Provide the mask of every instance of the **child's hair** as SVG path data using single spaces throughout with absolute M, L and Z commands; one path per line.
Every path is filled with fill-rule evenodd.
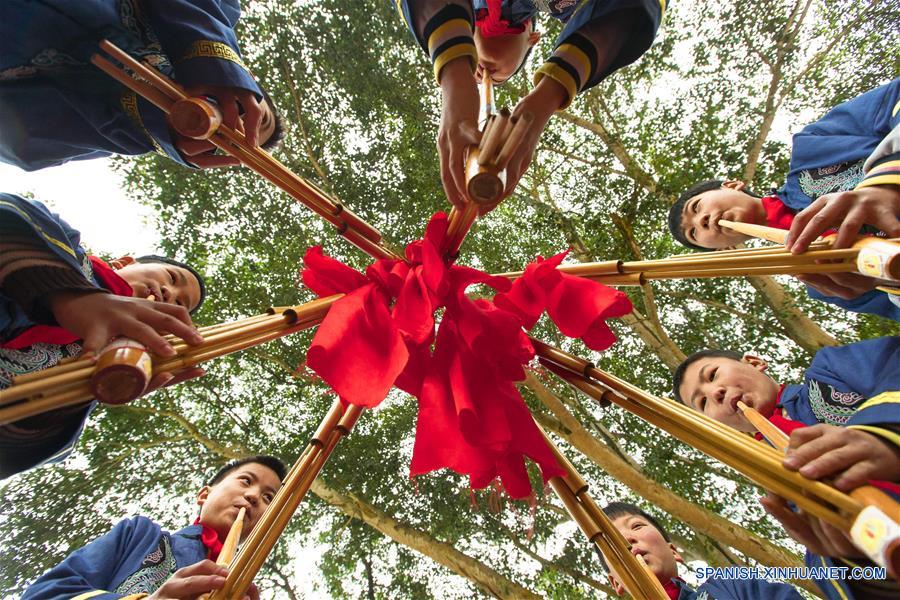
M 687 357 L 676 369 L 673 376 L 673 394 L 678 401 L 686 405 L 688 404 L 680 395 L 679 390 L 684 378 L 687 368 L 695 362 L 703 358 L 714 357 L 722 357 L 731 359 L 739 362 L 743 360 L 743 355 L 737 352 L 729 350 L 713 349 L 706 349 L 694 353 Z
M 257 463 L 267 467 L 276 473 L 279 479 L 283 481 L 287 473 L 287 469 L 284 463 L 279 459 L 275 457 L 267 455 L 257 455 L 240 459 L 230 461 L 220 468 L 207 483 L 208 486 L 212 486 L 218 483 L 234 470 L 246 464 L 253 463 Z
M 630 503 L 617 501 L 608 504 L 602 510 L 611 521 L 619 517 L 632 515 L 641 517 L 646 520 L 660 532 L 666 542 L 671 542 L 668 532 L 660 525 L 656 519 L 635 505 Z M 609 572 L 609 567 L 603 555 L 598 551 L 602 565 Z
M 280 114 L 274 102 L 269 95 L 267 91 L 260 86 L 264 100 L 270 106 L 274 121 L 274 128 L 271 135 L 260 147 L 268 152 L 278 148 L 281 144 L 285 136 L 284 124 Z
M 668 219 L 668 226 L 671 233 L 676 240 L 683 245 L 689 248 L 702 251 L 710 251 L 712 249 L 699 246 L 689 241 L 684 234 L 682 227 L 682 216 L 685 205 L 690 199 L 699 194 L 709 191 L 721 188 L 725 181 L 723 180 L 713 179 L 703 181 L 695 184 L 682 193 L 669 210 Z
M 197 279 L 199 288 L 199 300 L 197 306 L 190 310 L 190 314 L 194 314 L 204 302 L 206 294 L 205 281 L 204 277 L 196 270 L 188 264 L 167 257 L 156 255 L 146 255 L 134 259 L 138 263 L 156 263 L 167 264 L 182 268 L 187 270 Z

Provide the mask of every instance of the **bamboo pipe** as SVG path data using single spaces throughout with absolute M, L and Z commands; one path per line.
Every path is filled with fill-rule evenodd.
M 467 234 L 477 217 L 478 211 L 478 207 L 473 203 L 466 203 L 464 209 L 452 208 L 448 220 L 448 229 L 445 237 L 444 246 L 444 256 L 455 258 L 458 253 L 462 243 Z
M 512 155 L 518 148 L 521 144 L 531 128 L 534 121 L 534 115 L 530 112 L 524 112 L 518 117 L 510 131 L 507 131 L 505 141 L 496 159 L 496 163 L 501 169 L 505 169 Z M 511 125 L 514 122 L 510 121 Z
M 222 123 L 222 115 L 220 109 L 211 103 L 198 98 L 188 98 L 174 102 L 169 112 L 169 120 L 173 128 L 179 133 L 192 139 L 207 140 L 214 134 Z
M 479 146 L 480 151 L 478 161 L 481 166 L 494 164 L 494 156 L 499 149 L 504 140 L 501 136 L 505 133 L 506 125 L 510 118 L 510 111 L 504 107 L 491 121 L 491 125 L 489 130 L 484 133 L 482 145 Z
M 85 403 L 91 399 L 91 394 L 88 382 L 84 383 L 51 397 L 37 399 L 19 403 L 0 409 L 0 425 L 6 425 L 34 415 L 53 410 Z
M 704 252 L 694 252 L 667 256 L 664 260 L 670 261 L 694 259 L 699 256 L 710 255 L 718 257 L 726 257 L 734 255 L 744 255 L 763 254 L 777 252 L 785 252 L 786 250 L 781 244 L 774 246 L 748 247 L 739 248 L 714 250 Z M 810 243 L 809 250 L 816 250 L 829 249 L 831 244 L 822 240 L 818 240 Z
M 92 366 L 93 361 L 92 357 L 87 359 L 76 360 L 65 363 L 61 361 L 52 367 L 54 374 L 58 375 Z M 34 381 L 41 380 L 46 377 L 47 369 L 19 375 L 12 377 L 12 386 L 17 386 Z M 0 401 L 0 406 L 4 403 Z
M 718 225 L 727 227 L 733 230 L 746 235 L 771 241 L 783 245 L 786 240 L 788 232 L 787 230 L 766 226 L 748 223 L 736 222 L 724 219 L 719 219 Z
M 491 163 L 482 161 L 483 151 L 474 146 L 469 146 L 465 170 L 467 196 L 470 201 L 483 206 L 490 206 L 496 204 L 501 200 L 506 183 L 506 171 L 498 169 Z M 502 128 L 502 124 L 498 124 L 494 130 Z
M 241 537 L 246 510 L 246 507 L 241 507 L 228 533 L 216 562 L 218 566 L 228 566 L 232 560 Z M 210 600 L 211 591 L 198 597 L 198 600 Z

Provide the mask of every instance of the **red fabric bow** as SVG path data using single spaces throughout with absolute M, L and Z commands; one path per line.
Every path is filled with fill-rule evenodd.
M 560 273 L 555 269 L 566 253 L 531 264 L 515 283 L 468 267 L 444 263 L 441 257 L 448 224 L 447 216 L 438 212 L 427 225 L 425 238 L 407 245 L 406 260 L 381 259 L 368 267 L 364 275 L 323 254 L 318 246 L 306 250 L 303 282 L 318 295 L 347 294 L 332 307 L 318 329 L 307 354 L 307 364 L 348 403 L 369 407 L 378 405 L 394 385 L 417 397 L 420 406 L 410 475 L 414 476 L 446 467 L 469 476 L 472 488 L 481 489 L 498 477 L 512 498 L 527 497 L 532 490 L 523 459 L 527 456 L 540 466 L 544 480 L 563 474 L 514 384 L 525 378 L 524 367 L 535 355 L 523 328 L 531 328 L 545 309 L 566 335 L 582 338 L 591 349 L 604 350 L 616 340 L 604 319 L 629 313 L 632 305 L 624 294 L 595 282 Z M 500 292 L 494 300 L 470 299 L 464 292 L 472 284 L 484 284 Z M 435 310 L 444 309 L 435 335 Z
M 59 326 L 36 325 L 27 329 L 22 333 L 6 342 L 0 343 L 0 347 L 19 350 L 40 342 L 58 345 L 70 344 L 79 340 L 78 336 Z M 114 294 L 129 297 L 133 295 L 133 288 L 105 262 L 94 256 L 88 256 L 91 262 L 94 275 L 100 285 Z
M 481 31 L 482 36 L 487 37 L 495 37 L 505 35 L 512 35 L 521 33 L 525 30 L 528 20 L 520 24 L 511 24 L 509 21 L 502 18 L 502 0 L 487 0 L 487 8 L 478 10 L 476 14 L 476 25 Z
M 193 523 L 202 527 L 200 539 L 207 551 L 207 556 L 208 560 L 217 561 L 225 542 L 220 538 L 218 533 L 212 528 L 206 524 L 201 522 L 199 516 Z

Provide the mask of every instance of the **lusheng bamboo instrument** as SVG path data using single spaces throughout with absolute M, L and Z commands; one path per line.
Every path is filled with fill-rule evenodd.
M 243 529 L 243 523 L 246 513 L 246 507 L 241 507 L 228 533 L 216 562 L 218 566 L 229 566 L 233 558 L 241 537 Z M 197 600 L 209 600 L 211 592 L 199 596 Z
M 198 329 L 205 339 L 200 345 L 190 345 L 175 336 L 166 336 L 177 353 L 172 357 L 150 356 L 153 375 L 166 372 L 177 373 L 209 360 L 254 346 L 310 328 L 321 322 L 331 305 L 343 295 L 339 294 L 292 307 L 277 307 L 265 314 Z M 5 424 L 55 409 L 81 404 L 92 399 L 91 382 L 98 368 L 93 359 L 86 358 L 67 362 L 56 367 L 14 378 L 12 386 L 0 392 L 0 424 Z M 108 397 L 97 400 L 114 404 L 121 403 L 121 397 Z M 115 391 L 114 386 L 109 386 L 110 391 Z
M 588 492 L 589 486 L 540 426 L 536 423 L 559 464 L 566 472 L 565 477 L 554 477 L 549 480 L 551 487 L 563 503 L 567 511 L 591 543 L 595 543 L 608 564 L 615 569 L 628 593 L 634 598 L 653 600 L 667 600 L 668 596 L 661 583 L 640 559 L 632 553 L 629 545 L 607 516 L 597 505 Z
M 559 271 L 592 279 L 606 285 L 616 286 L 639 285 L 649 280 L 724 277 L 741 277 L 784 274 L 789 275 L 853 272 L 878 278 L 888 283 L 899 281 L 892 278 L 899 275 L 900 261 L 893 258 L 900 250 L 897 240 L 885 240 L 878 238 L 861 238 L 854 247 L 843 249 L 831 249 L 832 240 L 823 240 L 813 244 L 807 252 L 794 255 L 781 246 L 768 248 L 752 248 L 681 255 L 658 260 L 628 261 L 615 260 L 559 266 Z M 522 271 L 499 274 L 512 280 L 521 277 Z
M 790 501 L 808 513 L 850 534 L 873 561 L 885 567 L 896 576 L 900 571 L 900 504 L 889 498 L 887 503 L 879 503 L 883 510 L 871 504 L 872 497 L 854 498 L 825 483 L 808 479 L 782 466 L 782 453 L 675 401 L 659 398 L 595 367 L 591 363 L 532 338 L 532 343 L 541 363 L 572 385 L 592 397 L 610 401 L 669 433 L 680 440 L 730 466 L 764 488 Z
M 221 123 L 221 116 L 217 107 L 204 99 L 189 97 L 179 85 L 153 69 L 139 62 L 110 42 L 106 40 L 100 42 L 100 49 L 109 56 L 94 54 L 91 59 L 92 63 L 128 88 L 141 95 L 166 113 L 173 128 L 183 135 L 209 141 L 228 154 L 233 156 L 336 227 L 343 237 L 375 258 L 400 258 L 382 243 L 380 232 L 344 206 L 331 198 L 314 184 L 298 176 L 261 148 L 250 145 L 243 134 Z M 125 68 L 117 67 L 108 57 L 119 61 Z
M 210 600 L 229 600 L 242 597 L 267 558 L 292 517 L 340 439 L 349 434 L 363 411 L 362 407 L 351 405 L 345 408 L 340 400 L 336 399 L 304 451 L 289 471 L 281 487 L 232 562 L 224 586 L 210 595 Z

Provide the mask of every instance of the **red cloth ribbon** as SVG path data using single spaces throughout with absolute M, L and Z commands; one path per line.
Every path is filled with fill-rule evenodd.
M 217 560 L 222 549 L 224 541 L 220 538 L 218 533 L 213 529 L 200 521 L 199 515 L 193 524 L 196 525 L 201 525 L 202 529 L 200 539 L 207 551 L 207 558 L 214 561 Z
M 772 227 L 780 229 L 789 230 L 792 224 L 796 212 L 783 203 L 777 195 L 763 197 L 761 201 L 766 214 L 766 225 Z
M 482 37 L 495 37 L 505 35 L 515 35 L 523 32 L 530 19 L 525 20 L 522 24 L 511 24 L 509 21 L 502 18 L 502 0 L 487 0 L 487 8 L 476 10 L 476 25 L 481 31 Z
M 7 342 L 0 343 L 0 347 L 17 350 L 25 348 L 37 343 L 46 343 L 58 345 L 70 344 L 79 340 L 78 336 L 59 326 L 35 325 Z M 89 256 L 94 275 L 101 286 L 116 295 L 129 297 L 133 295 L 133 288 L 105 262 L 94 256 Z
M 664 583 L 663 586 L 664 590 L 668 596 L 671 600 L 677 600 L 680 594 L 681 589 L 675 579 L 671 579 Z M 680 579 L 677 581 L 681 581 Z
M 539 465 L 545 481 L 563 473 L 535 424 L 514 383 L 525 378 L 524 366 L 534 357 L 534 350 L 522 327 L 531 328 L 545 310 L 565 334 L 582 338 L 587 346 L 598 351 L 608 348 L 616 339 L 604 320 L 629 313 L 632 306 L 626 295 L 600 284 L 556 271 L 566 253 L 532 263 L 515 283 L 468 267 L 445 263 L 441 256 L 449 220 L 439 212 L 429 221 L 424 238 L 406 246 L 406 260 L 382 259 L 369 266 L 364 275 L 323 254 L 318 246 L 306 250 L 303 282 L 318 295 L 347 294 L 332 306 L 316 333 L 307 354 L 307 364 L 348 403 L 369 407 L 378 405 L 394 385 L 416 397 L 419 404 L 416 435 L 411 466 L 411 477 L 446 467 L 469 476 L 471 488 L 482 489 L 498 476 L 511 498 L 527 497 L 532 490 L 523 458 L 528 457 Z M 466 288 L 481 283 L 500 292 L 493 300 L 468 298 Z M 435 334 L 436 310 L 444 309 Z

